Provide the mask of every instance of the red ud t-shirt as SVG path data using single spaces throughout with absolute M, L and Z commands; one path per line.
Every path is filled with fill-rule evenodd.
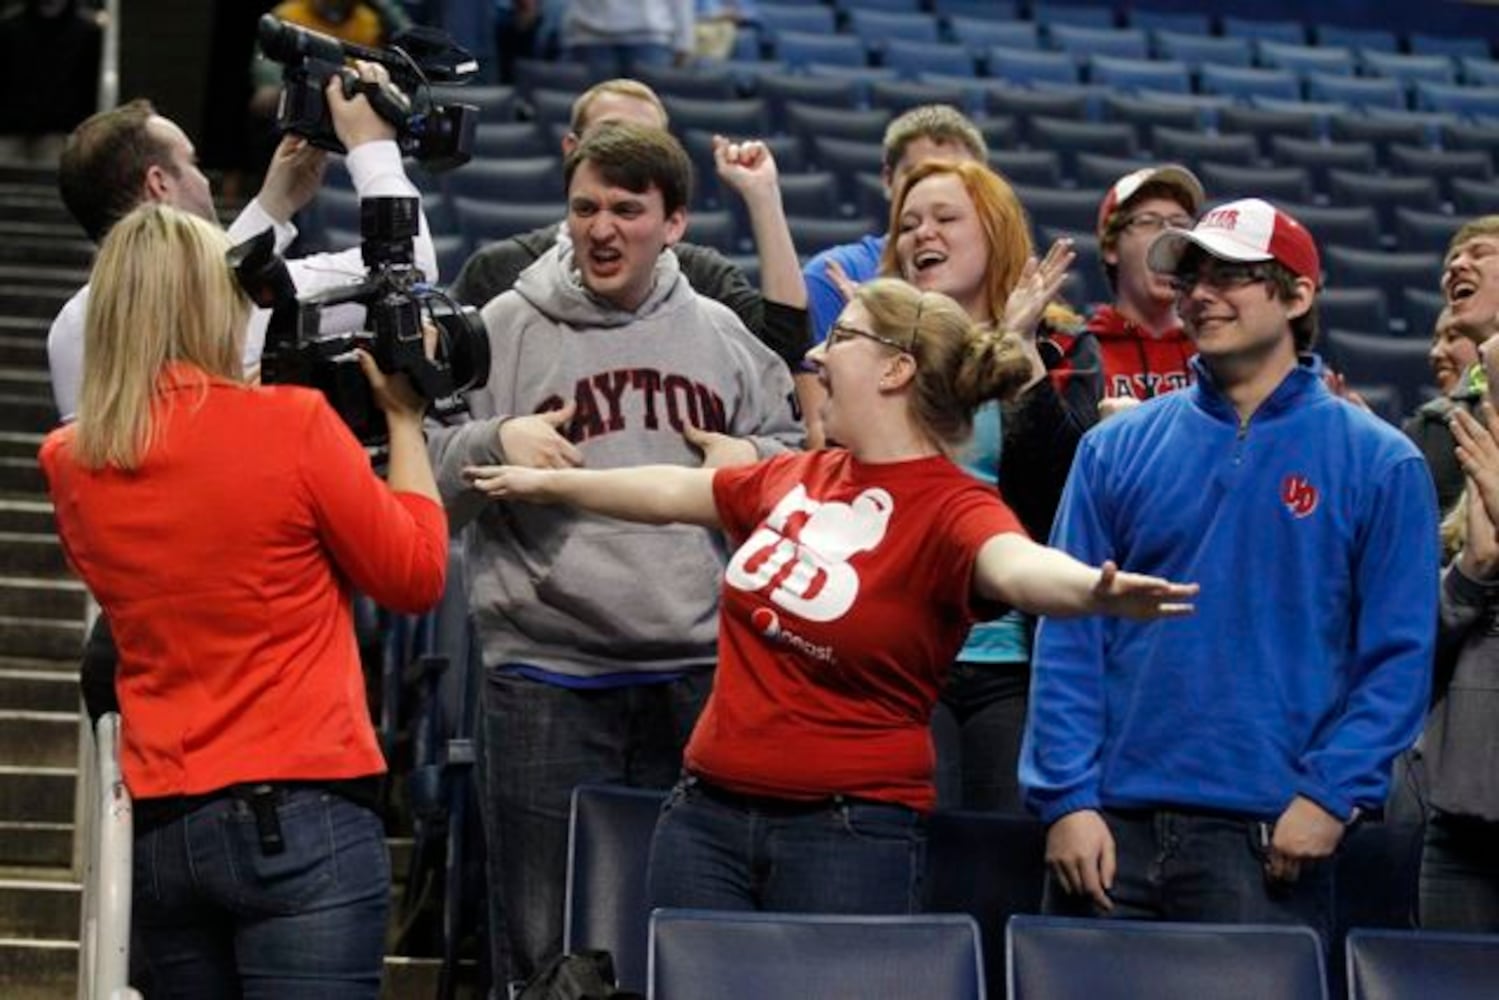
M 711 781 L 742 793 L 802 799 L 840 794 L 897 802 L 925 811 L 934 806 L 929 718 L 948 669 L 974 620 L 999 612 L 998 607 L 976 606 L 971 593 L 972 566 L 982 545 L 996 534 L 1024 530 L 996 493 L 941 456 L 888 464 L 860 464 L 842 449 L 781 455 L 759 464 L 716 471 L 713 489 L 720 519 L 736 549 L 725 572 L 719 642 L 719 664 L 712 693 L 686 751 L 687 768 Z

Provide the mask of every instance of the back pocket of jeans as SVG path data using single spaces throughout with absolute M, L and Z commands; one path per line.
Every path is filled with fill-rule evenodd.
M 225 850 L 233 873 L 235 894 L 242 905 L 262 912 L 285 915 L 298 912 L 337 883 L 337 868 L 327 793 L 307 790 L 289 794 L 278 805 L 276 811 L 283 849 L 275 853 L 266 853 L 255 814 L 246 803 L 238 803 L 223 815 Z

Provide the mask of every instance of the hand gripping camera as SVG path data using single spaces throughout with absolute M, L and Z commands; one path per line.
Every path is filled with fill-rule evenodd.
M 432 403 L 432 413 L 441 418 L 467 409 L 459 394 L 485 385 L 490 371 L 489 338 L 476 309 L 455 304 L 443 290 L 427 284 L 413 262 L 413 240 L 419 225 L 419 199 L 412 197 L 380 197 L 361 200 L 361 249 L 368 276 L 362 283 L 299 298 L 284 260 L 275 252 L 273 231 L 267 230 L 229 250 L 227 258 L 242 287 L 256 305 L 272 310 L 261 361 L 262 383 L 306 385 L 320 389 L 363 445 L 377 449 L 389 440 L 385 420 L 352 351 L 358 346 L 368 350 L 384 373 L 404 373 L 418 393 Z M 364 305 L 367 314 L 363 332 L 326 335 L 320 332 L 322 312 L 329 307 L 348 303 Z M 435 358 L 428 358 L 423 344 L 422 320 L 430 320 L 440 333 Z
M 456 83 L 469 79 L 479 68 L 471 56 L 438 30 L 415 27 L 403 31 L 389 49 L 371 49 L 290 24 L 267 13 L 260 18 L 258 33 L 262 54 L 283 66 L 283 86 L 276 127 L 306 138 L 312 145 L 338 153 L 346 152 L 334 130 L 324 91 L 330 77 L 339 76 L 347 99 L 364 92 L 376 112 L 397 129 L 397 141 L 403 155 L 412 156 L 433 172 L 451 169 L 470 160 L 478 108 L 460 103 L 440 105 L 430 101 L 429 82 Z M 381 64 L 389 71 L 393 87 L 363 82 L 346 64 L 351 57 Z

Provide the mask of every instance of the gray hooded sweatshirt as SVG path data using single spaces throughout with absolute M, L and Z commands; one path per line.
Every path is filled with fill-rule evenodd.
M 579 407 L 566 433 L 583 454 L 585 466 L 596 469 L 654 464 L 701 465 L 701 457 L 681 436 L 687 423 L 753 440 L 762 456 L 799 445 L 803 434 L 795 414 L 791 379 L 784 362 L 756 339 L 729 309 L 694 292 L 669 251 L 660 255 L 653 290 L 637 311 L 622 311 L 588 293 L 575 271 L 571 245 L 563 240 L 523 273 L 512 290 L 491 301 L 482 312 L 493 354 L 488 385 L 468 395 L 470 421 L 431 433 L 429 446 L 451 524 L 465 533 L 470 608 L 488 667 L 524 665 L 582 678 L 625 672 L 662 672 L 709 665 L 715 660 L 716 620 L 724 552 L 718 533 L 687 525 L 638 525 L 555 506 L 485 500 L 462 481 L 463 466 L 504 462 L 497 429 L 506 418 L 551 410 L 572 399 Z

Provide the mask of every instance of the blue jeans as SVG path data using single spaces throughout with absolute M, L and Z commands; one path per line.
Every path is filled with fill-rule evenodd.
M 1420 921 L 1423 929 L 1499 934 L 1499 825 L 1481 820 L 1434 813 L 1427 824 L 1420 870 Z
M 921 911 L 926 845 L 926 817 L 908 807 L 839 797 L 814 803 L 743 796 L 711 787 L 690 775 L 679 782 L 663 808 L 652 841 L 648 878 L 651 906 L 817 913 L 902 914 Z
M 999 812 L 1011 815 L 1026 815 L 1018 780 L 1019 752 L 1026 718 L 1030 671 L 1027 663 L 989 663 L 955 662 L 933 713 L 931 728 L 937 759 L 938 808 Z
M 133 877 L 135 925 L 152 981 L 151 998 L 375 998 L 379 996 L 390 890 L 390 869 L 381 820 L 372 811 L 325 790 L 298 788 L 285 790 L 276 810 L 285 847 L 279 854 L 264 853 L 250 805 L 233 797 L 213 800 L 180 818 L 135 836 Z
M 671 66 L 673 55 L 671 48 L 664 44 L 641 43 L 637 44 L 594 44 L 573 46 L 568 52 L 569 61 L 582 62 L 587 67 L 590 79 L 595 82 L 624 77 L 635 77 L 640 67 Z
M 593 690 L 570 689 L 527 679 L 509 671 L 491 669 L 486 672 L 483 700 L 483 813 L 490 884 L 491 927 L 504 927 L 509 946 L 492 936 L 490 945 L 496 983 L 529 979 L 544 963 L 561 951 L 570 801 L 573 788 L 583 783 L 609 783 L 648 788 L 669 788 L 681 770 L 681 753 L 711 686 L 712 670 L 698 670 L 681 680 Z
M 1229 923 L 1302 924 L 1317 930 L 1325 945 L 1332 937 L 1334 859 L 1302 864 L 1296 882 L 1271 882 L 1264 873 L 1270 824 L 1251 819 L 1175 810 L 1103 810 L 1103 815 L 1116 842 L 1117 873 L 1110 895 L 1114 909 L 1101 912 L 1087 896 L 1067 895 L 1049 872 L 1043 903 L 1044 912 L 1061 915 Z

